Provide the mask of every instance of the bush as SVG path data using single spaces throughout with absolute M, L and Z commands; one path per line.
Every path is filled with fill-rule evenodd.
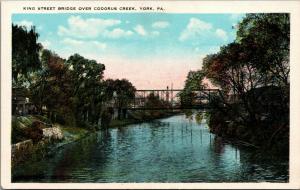
M 56 122 L 62 125 L 65 125 L 66 124 L 66 120 L 65 119 L 62 115 L 58 114 L 57 116 L 56 114 Z
M 24 130 L 21 128 L 17 119 L 13 118 L 12 121 L 12 129 L 11 140 L 12 142 L 10 143 L 14 144 L 19 142 L 22 141 L 26 140 L 26 138 L 24 134 Z
M 45 126 L 40 122 L 36 121 L 32 123 L 31 127 L 26 128 L 24 131 L 24 133 L 27 138 L 32 139 L 33 143 L 37 143 L 39 141 L 43 138 L 43 130 L 42 130 Z

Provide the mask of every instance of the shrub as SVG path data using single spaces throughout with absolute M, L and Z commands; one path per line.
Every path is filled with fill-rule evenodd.
M 43 124 L 40 122 L 36 121 L 32 123 L 31 127 L 26 128 L 24 131 L 25 136 L 30 139 L 32 139 L 33 142 L 36 143 L 42 139 L 43 137 L 43 132 L 42 128 L 44 128 Z

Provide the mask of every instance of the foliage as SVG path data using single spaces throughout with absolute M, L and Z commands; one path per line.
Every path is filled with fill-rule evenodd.
M 11 143 L 14 144 L 21 141 L 27 140 L 25 136 L 24 138 L 24 134 L 21 126 L 20 125 L 19 121 L 15 118 L 12 119 L 12 125 L 11 123 L 12 128 Z
M 103 91 L 102 78 L 103 80 L 103 74 L 105 67 L 102 63 L 98 63 L 94 60 L 90 60 L 83 57 L 78 54 L 71 55 L 66 63 L 69 69 L 70 77 L 70 88 L 71 90 L 70 99 L 72 107 L 71 108 L 78 123 L 82 121 L 86 122 L 97 123 L 100 116 L 101 108 L 102 97 L 101 95 Z
M 182 105 L 192 105 L 195 98 L 195 93 L 192 91 L 200 90 L 204 88 L 205 87 L 202 83 L 203 78 L 204 80 L 205 74 L 202 70 L 197 70 L 199 71 L 190 71 L 187 76 L 187 77 L 183 91 L 179 94 L 180 100 Z
M 246 18 L 240 23 L 238 32 L 237 33 L 237 40 L 243 47 L 246 51 L 244 53 L 246 58 L 248 62 L 255 66 L 261 74 L 265 76 L 265 85 L 270 83 L 277 86 L 289 85 L 289 54 L 290 32 L 290 15 L 286 13 L 282 14 L 248 14 Z
M 222 47 L 218 53 L 207 56 L 203 62 L 203 70 L 211 81 L 222 90 L 223 94 L 220 100 L 223 104 L 227 105 L 227 109 L 234 110 L 232 106 L 232 101 L 239 101 L 242 106 L 244 111 L 236 117 L 241 117 L 245 122 L 254 123 L 260 119 L 256 116 L 259 115 L 256 102 L 262 99 L 262 93 L 256 90 L 264 86 L 276 86 L 283 90 L 281 94 L 285 97 L 277 103 L 284 105 L 280 109 L 285 108 L 288 103 L 289 73 L 289 14 L 248 14 L 239 25 L 236 41 Z M 263 101 L 271 101 L 270 97 Z M 246 111 L 246 115 L 242 114 Z M 259 102 L 261 105 L 263 102 Z
M 45 106 L 49 112 L 66 112 L 70 111 L 69 107 L 68 107 L 70 103 L 69 99 L 70 91 L 70 80 L 68 70 L 64 63 L 64 59 L 61 58 L 56 54 L 48 50 L 43 50 L 41 57 L 42 67 L 39 71 L 35 73 L 35 77 L 32 81 L 31 90 L 31 99 L 38 109 L 39 113 L 42 114 L 42 107 Z
M 197 124 L 201 124 L 202 122 L 203 117 L 204 119 L 204 114 L 201 112 L 197 112 L 195 116 L 195 121 L 196 119 Z
M 12 25 L 12 70 L 13 86 L 23 86 L 25 82 L 29 82 L 30 72 L 35 71 L 41 67 L 39 56 L 39 52 L 42 46 L 37 41 L 39 36 L 36 32 L 34 26 L 28 31 L 25 26 Z
M 104 64 L 98 63 L 97 61 L 88 59 L 78 54 L 74 54 L 66 60 L 62 58 L 54 52 L 42 48 L 41 44 L 37 43 L 38 35 L 33 27 L 29 30 L 22 26 L 13 25 L 12 41 L 13 45 L 13 81 L 14 85 L 25 86 L 30 99 L 36 108 L 39 115 L 46 115 L 51 121 L 56 122 L 65 123 L 72 126 L 93 126 L 98 124 L 106 104 L 115 99 L 116 106 L 120 109 L 131 102 L 134 97 L 135 91 L 135 87 L 126 79 L 118 80 L 120 79 L 113 80 L 109 79 L 104 82 L 103 77 L 105 68 Z M 116 97 L 112 96 L 116 92 Z
M 51 122 L 46 118 L 42 116 L 35 116 L 30 115 L 26 116 L 13 116 L 12 121 L 12 143 L 17 143 L 25 140 L 32 139 L 34 143 L 42 139 L 42 128 L 47 127 L 43 124 L 46 123 L 50 124 Z
M 122 109 L 131 103 L 132 103 L 133 99 L 134 99 L 135 95 L 136 88 L 133 86 L 131 82 L 130 82 L 126 79 L 118 79 L 114 80 L 112 79 L 108 79 L 104 82 L 103 86 L 104 86 L 104 95 L 105 100 L 110 101 L 114 101 L 114 106 L 118 108 L 118 119 L 120 119 L 122 114 Z
M 148 97 L 147 98 L 145 105 L 145 107 L 154 108 L 158 108 L 167 107 L 168 105 L 166 103 L 159 99 L 159 96 L 155 95 L 154 93 L 150 93 Z
M 43 138 L 43 132 L 42 128 L 40 124 L 40 122 L 36 121 L 34 121 L 30 127 L 26 128 L 25 129 L 24 131 L 25 135 L 28 139 L 32 139 L 33 143 L 37 143 L 39 141 Z
M 211 110 L 209 120 L 210 130 L 219 135 L 223 135 L 243 139 L 260 146 L 265 145 L 269 147 L 272 145 L 277 146 L 281 142 L 281 144 L 288 145 L 289 123 L 289 74 L 290 70 L 289 65 L 290 21 L 290 15 L 285 13 L 281 14 L 266 14 L 247 14 L 245 18 L 239 23 L 236 40 L 220 48 L 219 52 L 208 55 L 203 59 L 203 65 L 201 73 L 215 85 L 219 88 L 220 93 L 212 96 L 210 103 Z M 189 73 L 185 87 L 185 91 L 181 94 L 182 102 L 189 103 L 193 100 L 193 94 L 188 91 L 189 87 L 201 83 L 204 77 L 197 79 L 195 83 L 190 82 L 191 78 Z M 284 151 L 288 150 L 288 146 L 280 146 L 277 147 L 285 148 Z

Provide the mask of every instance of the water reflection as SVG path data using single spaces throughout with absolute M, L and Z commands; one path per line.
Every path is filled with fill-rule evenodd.
M 201 124 L 203 119 L 203 113 L 198 111 L 195 115 L 195 120 L 197 124 Z
M 214 135 L 213 145 L 213 149 L 212 149 L 214 152 L 215 153 L 218 155 L 225 153 L 224 152 L 224 142 L 223 142 L 221 137 L 215 136 Z
M 189 121 L 190 122 L 192 122 L 193 121 L 193 117 L 194 115 L 192 110 L 184 110 L 185 116 Z
M 126 127 L 115 128 L 92 135 L 75 143 L 66 146 L 51 157 L 37 163 L 29 163 L 14 170 L 14 176 L 13 181 L 22 182 L 26 182 L 30 181 L 37 182 L 220 182 L 243 181 L 251 182 L 262 181 L 275 181 L 283 182 L 287 180 L 287 171 L 288 165 L 261 159 L 259 161 L 251 156 L 251 151 L 241 149 L 233 146 L 225 142 L 219 137 L 217 137 L 210 133 L 205 122 L 205 118 L 203 113 L 186 116 L 180 115 L 147 123 L 137 124 Z

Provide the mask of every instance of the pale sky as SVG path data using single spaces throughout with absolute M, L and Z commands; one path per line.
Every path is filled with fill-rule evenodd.
M 235 39 L 236 31 L 235 26 L 242 18 L 245 14 L 157 14 L 159 13 L 147 14 L 142 13 L 136 14 L 111 14 L 14 14 L 12 18 L 13 23 L 29 27 L 34 25 L 40 35 L 39 40 L 45 48 L 52 50 L 62 57 L 67 58 L 74 53 L 78 53 L 83 56 L 90 59 L 94 59 L 101 63 L 105 64 L 106 68 L 104 74 L 106 78 L 125 78 L 132 82 L 137 89 L 163 89 L 169 86 L 173 83 L 173 88 L 183 88 L 184 82 L 189 71 L 201 69 L 202 65 L 202 59 L 208 54 L 217 52 L 221 46 L 230 43 Z

